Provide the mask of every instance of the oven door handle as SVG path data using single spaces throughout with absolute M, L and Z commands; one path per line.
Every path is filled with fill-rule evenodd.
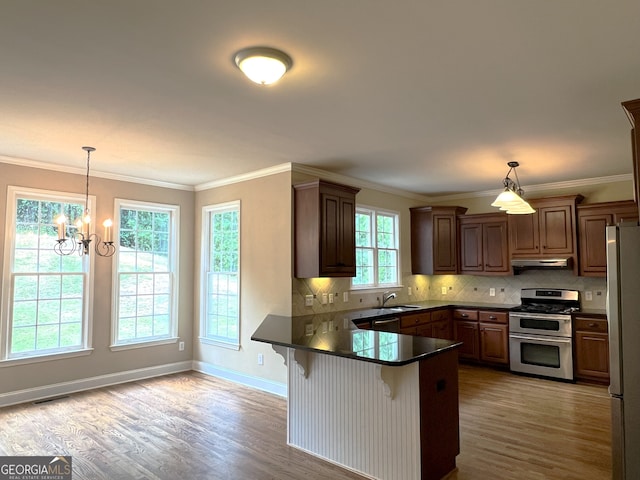
M 571 338 L 563 337 L 558 337 L 548 338 L 536 336 L 530 336 L 514 334 L 509 334 L 510 338 L 521 340 L 526 340 L 534 342 L 556 343 L 571 343 Z

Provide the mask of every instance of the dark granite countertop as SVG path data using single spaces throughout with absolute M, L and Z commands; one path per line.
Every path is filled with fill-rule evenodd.
M 461 346 L 461 342 L 386 332 L 358 329 L 352 320 L 356 311 L 340 312 L 295 317 L 272 315 L 268 315 L 251 337 L 251 340 L 287 347 L 321 353 L 391 366 L 401 366 L 430 357 Z
M 601 318 L 605 317 L 606 319 L 607 315 L 606 309 L 582 309 L 579 311 L 574 313 L 573 315 L 576 316 L 583 316 Z

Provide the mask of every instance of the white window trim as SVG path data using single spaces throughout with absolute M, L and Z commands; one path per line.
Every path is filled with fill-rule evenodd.
M 402 264 L 402 253 L 400 247 L 400 213 L 393 210 L 377 207 L 359 204 L 356 204 L 356 214 L 359 211 L 366 211 L 371 212 L 375 215 L 379 213 L 395 216 L 396 224 L 395 226 L 396 230 L 397 240 L 398 263 L 396 283 L 378 285 L 377 282 L 378 269 L 377 260 L 377 255 L 374 255 L 376 281 L 376 285 L 353 285 L 353 278 L 350 279 L 350 290 L 359 292 L 360 293 L 386 291 L 402 288 L 401 278 Z M 378 248 L 376 244 L 375 249 L 377 253 Z M 373 232 L 374 237 L 377 232 Z
M 83 309 L 83 346 L 74 350 L 63 350 L 59 352 L 36 355 L 7 357 L 9 353 L 9 347 L 12 324 L 10 316 L 13 290 L 13 283 L 10 277 L 13 268 L 15 241 L 16 206 L 18 197 L 25 197 L 40 200 L 49 201 L 53 198 L 62 202 L 85 204 L 86 195 L 49 190 L 28 188 L 9 185 L 7 189 L 7 198 L 5 215 L 4 262 L 2 290 L 2 309 L 0 313 L 0 362 L 3 366 L 34 363 L 50 360 L 90 354 L 92 350 L 92 328 L 93 324 L 90 313 L 93 309 L 94 273 L 94 254 L 83 256 L 83 270 L 87 280 Z M 89 211 L 95 211 L 96 196 L 88 195 L 88 205 Z M 94 233 L 95 222 L 91 222 L 90 227 L 90 233 Z
M 178 319 L 179 271 L 180 205 L 166 204 L 116 198 L 114 202 L 114 238 L 117 243 L 116 252 L 112 258 L 112 307 L 111 338 L 110 347 L 111 351 L 117 351 L 163 345 L 178 342 Z M 170 239 L 172 247 L 169 252 L 171 269 L 171 298 L 169 336 L 160 338 L 136 339 L 124 342 L 116 343 L 118 331 L 119 306 L 118 283 L 119 273 L 117 269 L 119 250 L 119 241 L 120 211 L 123 207 L 155 212 L 170 213 L 170 223 L 171 235 Z
M 240 350 L 241 346 L 242 313 L 241 312 L 241 286 L 238 292 L 238 342 L 226 342 L 209 338 L 205 336 L 206 328 L 206 316 L 207 312 L 206 305 L 207 266 L 209 263 L 209 240 L 210 234 L 209 215 L 213 212 L 222 212 L 237 209 L 240 227 L 238 233 L 239 237 L 238 242 L 240 247 L 242 234 L 241 225 L 241 200 L 207 205 L 202 207 L 201 222 L 201 250 L 200 293 L 199 328 L 200 332 L 199 339 L 200 343 L 234 350 Z M 241 252 L 238 261 L 238 280 L 239 286 L 241 285 Z

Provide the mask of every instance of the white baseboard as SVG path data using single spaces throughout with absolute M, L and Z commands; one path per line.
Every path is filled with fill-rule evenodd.
M 230 370 L 215 366 L 208 363 L 198 361 L 194 361 L 192 369 L 201 373 L 225 379 L 283 397 L 287 397 L 287 385 L 285 384 L 247 375 L 246 374 Z
M 0 407 L 29 402 L 60 396 L 82 391 L 98 388 L 165 375 L 192 370 L 193 362 L 189 361 L 175 363 L 121 372 L 54 384 L 0 394 Z

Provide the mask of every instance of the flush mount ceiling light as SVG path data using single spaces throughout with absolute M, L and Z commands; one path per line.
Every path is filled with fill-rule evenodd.
M 535 213 L 535 211 L 528 202 L 523 199 L 524 192 L 520 186 L 516 170 L 520 163 L 513 161 L 506 163 L 510 168 L 503 182 L 505 190 L 501 192 L 491 206 L 500 208 L 500 210 L 506 211 L 507 214 L 528 214 Z M 517 181 L 514 182 L 509 176 L 512 170 Z
M 235 62 L 239 69 L 253 82 L 263 85 L 269 85 L 279 80 L 292 66 L 292 59 L 285 53 L 279 50 L 267 47 L 252 47 L 238 51 L 235 56 Z

